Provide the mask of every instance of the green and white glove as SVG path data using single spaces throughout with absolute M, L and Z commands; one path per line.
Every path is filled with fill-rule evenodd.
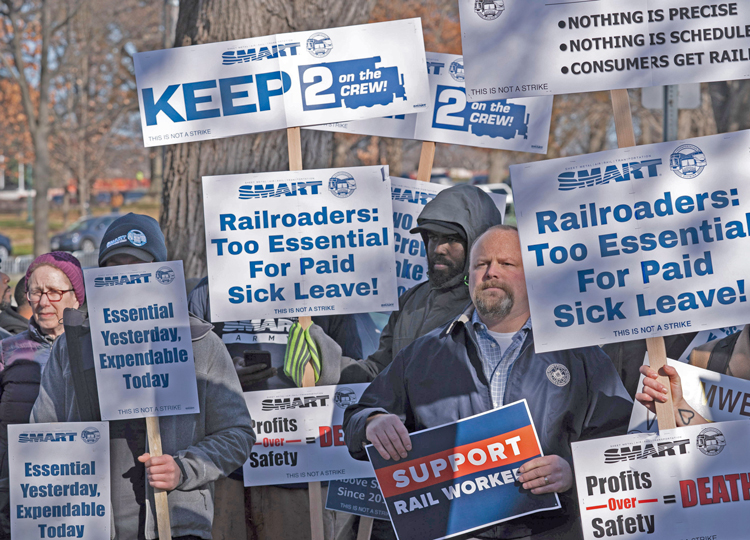
M 303 329 L 299 323 L 295 323 L 290 329 L 285 353 L 284 366 L 284 373 L 291 378 L 298 387 L 302 387 L 305 367 L 309 361 L 314 371 L 316 384 L 320 378 L 321 368 L 321 362 L 320 353 L 317 346 L 309 333 L 308 329 Z

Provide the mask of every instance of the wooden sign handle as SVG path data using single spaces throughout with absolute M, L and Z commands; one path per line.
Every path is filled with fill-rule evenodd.
M 312 540 L 323 540 L 324 538 L 322 493 L 321 488 L 321 482 L 308 482 L 309 504 Z M 290 171 L 296 171 L 303 170 L 301 146 L 301 131 L 300 127 L 287 128 L 289 164 Z M 315 377 L 313 368 L 308 361 L 303 376 L 303 387 L 315 387 Z M 312 323 L 312 318 L 309 316 L 302 316 L 298 320 L 303 329 L 307 329 Z
M 160 540 L 171 540 L 171 527 L 167 495 L 166 491 L 154 488 L 154 493 L 157 525 L 158 527 L 158 536 Z M 159 423 L 159 417 L 146 417 L 146 421 L 149 453 L 152 457 L 162 456 L 162 447 Z
M 374 518 L 368 517 L 360 517 L 359 525 L 356 540 L 369 540 L 371 536 L 373 526 Z
M 627 89 L 611 90 L 611 98 L 613 106 L 618 146 L 624 148 L 636 146 L 635 137 L 628 93 Z M 671 389 L 668 378 L 660 375 L 658 380 L 667 387 L 667 403 L 656 402 L 657 420 L 660 431 L 667 429 L 674 429 L 676 425 L 673 408 Z M 650 366 L 658 372 L 667 364 L 666 349 L 663 337 L 646 338 Z
M 417 176 L 417 180 L 428 182 L 430 182 L 435 153 L 436 143 L 432 142 L 423 142 L 422 145 L 420 158 Z

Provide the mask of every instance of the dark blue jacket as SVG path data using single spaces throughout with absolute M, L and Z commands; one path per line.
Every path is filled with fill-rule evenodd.
M 344 420 L 345 439 L 351 454 L 357 459 L 367 459 L 363 446 L 367 418 L 377 412 L 397 414 L 411 433 L 455 421 L 493 409 L 488 382 L 484 374 L 474 331 L 470 322 L 473 309 L 472 305 L 461 316 L 452 322 L 425 335 L 400 352 L 391 364 L 374 380 L 356 405 L 351 406 L 346 410 Z M 572 464 L 571 442 L 624 434 L 631 414 L 632 402 L 610 360 L 598 346 L 537 354 L 534 350 L 533 331 L 528 335 L 511 370 L 505 392 L 505 404 L 526 398 L 545 455 L 559 455 Z M 511 538 L 546 528 L 543 523 L 548 516 L 555 522 L 555 512 L 517 519 L 500 526 L 505 532 L 498 537 Z M 554 384 L 546 369 L 553 364 L 562 364 L 570 374 L 569 382 L 561 386 Z M 574 488 L 560 497 L 565 510 L 563 521 L 577 519 Z

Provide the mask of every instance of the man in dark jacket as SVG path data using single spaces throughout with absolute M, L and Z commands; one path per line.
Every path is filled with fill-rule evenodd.
M 475 240 L 490 227 L 501 223 L 502 215 L 488 195 L 474 186 L 458 185 L 442 191 L 426 205 L 417 220 L 418 226 L 410 232 L 421 233 L 427 250 L 429 279 L 404 293 L 399 299 L 399 309 L 393 312 L 382 332 L 378 350 L 362 361 L 341 354 L 340 347 L 315 325 L 311 326 L 309 332 L 320 349 L 322 364 L 318 385 L 368 382 L 390 364 L 397 353 L 416 339 L 441 326 L 459 315 L 469 301 L 469 292 L 465 282 L 468 271 L 468 252 Z
M 540 354 L 534 353 L 533 336 L 518 233 L 512 227 L 498 226 L 490 229 L 475 242 L 470 259 L 469 282 L 472 304 L 455 320 L 417 340 L 399 353 L 391 364 L 373 382 L 357 404 L 347 408 L 344 420 L 345 440 L 354 458 L 365 459 L 364 444 L 371 442 L 383 458 L 398 460 L 406 457 L 411 447 L 409 433 L 472 416 L 526 398 L 545 456 L 530 460 L 521 466 L 518 481 L 533 494 L 558 493 L 563 506 L 561 510 L 518 518 L 480 533 L 481 538 L 579 539 L 581 535 L 573 480 L 571 442 L 625 433 L 632 403 L 609 359 L 598 346 Z

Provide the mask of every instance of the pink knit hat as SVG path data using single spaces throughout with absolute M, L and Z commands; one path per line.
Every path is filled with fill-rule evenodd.
M 27 288 L 32 273 L 39 267 L 45 265 L 53 266 L 61 271 L 68 277 L 79 304 L 83 304 L 85 300 L 85 292 L 83 275 L 81 266 L 78 260 L 72 254 L 65 252 L 57 251 L 41 255 L 34 260 L 29 267 L 26 273 L 26 280 Z

